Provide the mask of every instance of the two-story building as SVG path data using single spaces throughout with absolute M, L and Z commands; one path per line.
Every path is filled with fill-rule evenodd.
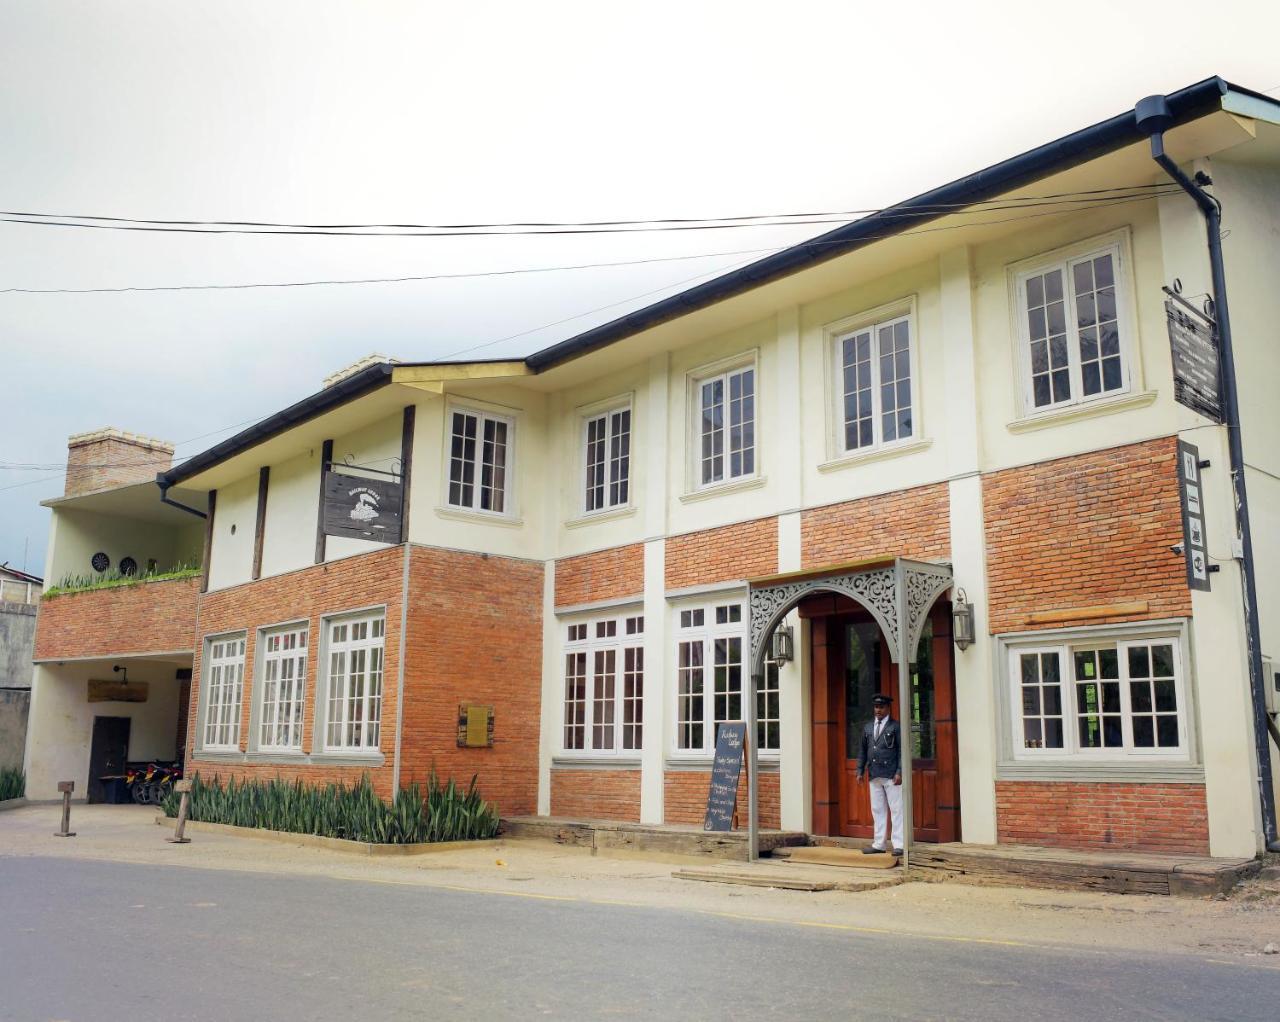
M 916 839 L 1252 855 L 1263 845 L 1260 781 L 1226 427 L 1179 401 L 1164 286 L 1179 280 L 1183 299 L 1212 291 L 1201 211 L 1155 162 L 1131 110 L 518 360 L 462 363 L 369 361 L 253 427 L 141 483 L 76 488 L 51 503 L 55 520 L 46 578 L 153 558 L 160 568 L 199 561 L 199 576 L 49 597 L 41 612 L 27 769 L 31 796 L 49 795 L 63 775 L 88 782 L 91 717 L 85 685 L 116 664 L 151 682 L 151 703 L 126 704 L 157 755 L 184 747 L 188 772 L 332 780 L 369 774 L 383 795 L 434 770 L 478 785 L 504 813 L 700 824 L 718 724 L 750 716 L 743 697 L 768 614 L 792 628 L 794 656 L 761 672 L 755 706 L 761 820 L 765 826 L 856 837 L 870 833 L 866 790 L 853 779 L 856 741 L 874 693 L 908 691 Z M 1280 103 L 1213 78 L 1170 95 L 1166 148 L 1182 168 L 1207 173 L 1222 210 L 1264 653 L 1280 656 L 1280 352 L 1273 325 L 1280 320 Z M 953 610 L 972 611 L 973 641 L 953 642 Z M 100 442 L 136 443 L 130 471 L 164 451 L 106 433 Z M 1194 577 L 1184 542 L 1204 549 Z M 1200 455 L 1180 470 L 1180 441 Z

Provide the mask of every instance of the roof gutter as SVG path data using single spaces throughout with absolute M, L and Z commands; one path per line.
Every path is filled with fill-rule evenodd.
M 907 228 L 936 220 L 955 212 L 956 207 L 986 200 L 1145 139 L 1130 110 L 836 229 L 534 353 L 525 362 L 539 372 L 580 355 L 842 255 L 901 232 Z M 1218 110 L 1229 91 L 1243 91 L 1215 76 L 1166 96 L 1172 126 L 1193 120 Z
M 163 495 L 169 488 L 283 432 L 390 383 L 395 366 L 391 363 L 378 363 L 298 402 L 157 476 L 156 481 L 162 492 L 162 500 L 171 504 Z

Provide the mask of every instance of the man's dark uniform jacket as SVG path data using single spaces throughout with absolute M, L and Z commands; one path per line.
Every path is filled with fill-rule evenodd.
M 870 779 L 881 778 L 892 780 L 894 776 L 900 772 L 900 729 L 898 721 L 887 717 L 879 738 L 875 739 L 875 728 L 877 723 L 874 719 L 865 724 L 861 738 L 858 759 L 858 772 L 865 771 Z

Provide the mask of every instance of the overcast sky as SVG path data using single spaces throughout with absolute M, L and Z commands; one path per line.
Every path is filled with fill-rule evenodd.
M 881 3 L 625 3 L 229 2 L 0 0 L 0 210 L 152 219 L 388 223 L 582 221 L 869 209 L 884 206 L 1214 73 L 1261 91 L 1280 88 L 1280 5 L 1265 2 Z M 623 262 L 628 266 L 414 282 L 262 289 L 96 294 L 0 293 L 0 561 L 42 572 L 49 514 L 37 501 L 61 494 L 61 469 L 15 470 L 13 464 L 61 465 L 68 434 L 108 425 L 180 442 L 185 457 L 318 388 L 323 375 L 374 350 L 404 359 L 524 354 L 829 225 L 582 237 L 392 238 L 193 236 L 0 223 L 0 290 L 252 283 L 457 274 Z

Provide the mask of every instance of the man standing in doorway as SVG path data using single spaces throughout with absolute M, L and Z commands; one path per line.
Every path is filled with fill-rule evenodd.
M 872 700 L 874 719 L 866 724 L 861 737 L 856 775 L 860 782 L 865 772 L 870 784 L 870 797 L 873 819 L 873 836 L 871 846 L 863 849 L 864 854 L 882 853 L 885 849 L 886 811 L 892 818 L 892 854 L 902 856 L 904 828 L 902 814 L 900 724 L 889 716 L 892 697 L 878 693 Z

